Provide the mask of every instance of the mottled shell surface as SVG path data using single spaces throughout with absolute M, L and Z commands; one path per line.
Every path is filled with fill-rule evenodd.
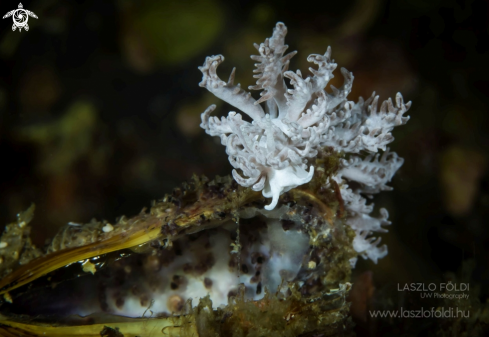
M 325 180 L 336 169 L 337 155 L 325 153 L 317 159 L 317 171 L 312 182 L 283 194 L 276 209 L 264 212 L 263 207 L 267 202 L 261 193 L 239 186 L 231 177 L 218 177 L 213 180 L 197 176 L 134 217 L 122 217 L 113 223 L 93 221 L 87 224 L 67 224 L 42 252 L 30 243 L 28 222 L 33 218 L 33 207 L 18 216 L 17 221 L 7 226 L 0 241 L 7 244 L 1 250 L 0 279 L 0 336 L 286 336 L 349 336 L 351 328 L 346 297 L 349 291 L 350 259 L 358 255 L 352 248 L 353 232 L 343 221 L 343 204 L 337 186 L 326 188 Z

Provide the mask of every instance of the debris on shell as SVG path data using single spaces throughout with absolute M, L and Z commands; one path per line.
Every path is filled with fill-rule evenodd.
M 114 227 L 109 223 L 107 223 L 103 228 L 102 226 L 102 231 L 106 233 L 110 232 L 114 230 Z
M 4 298 L 6 302 L 11 303 L 13 303 L 13 301 L 11 296 L 8 292 L 4 294 Z
M 82 264 L 82 268 L 84 272 L 88 273 L 89 272 L 93 274 L 95 274 L 96 270 L 96 266 L 88 260 Z

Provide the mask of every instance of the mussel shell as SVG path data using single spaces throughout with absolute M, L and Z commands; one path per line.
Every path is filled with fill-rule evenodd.
M 343 334 L 349 330 L 348 303 L 345 299 L 349 289 L 350 259 L 356 255 L 351 246 L 353 233 L 341 220 L 341 201 L 333 190 L 324 190 L 325 170 L 319 170 L 314 179 L 308 184 L 285 193 L 281 198 L 282 213 L 279 219 L 299 224 L 302 230 L 309 235 L 312 254 L 304 263 L 315 271 L 309 273 L 319 280 L 320 287 L 308 287 L 302 282 L 289 282 L 287 297 L 280 293 L 266 292 L 263 298 L 253 301 L 245 298 L 245 290 L 241 289 L 225 307 L 214 309 L 209 298 L 204 296 L 195 307 L 186 302 L 186 310 L 168 317 L 143 318 L 129 318 L 105 314 L 95 314 L 84 317 L 70 317 L 61 315 L 45 317 L 26 315 L 28 302 L 21 297 L 33 290 L 42 292 L 42 284 L 51 281 L 73 265 L 78 265 L 80 261 L 104 261 L 115 254 L 145 254 L 151 250 L 171 247 L 171 243 L 191 234 L 220 227 L 231 221 L 239 224 L 244 214 L 261 210 L 267 201 L 258 193 L 238 185 L 229 177 L 218 177 L 212 181 L 194 176 L 192 180 L 154 204 L 149 211 L 129 219 L 123 217 L 111 226 L 113 230 L 107 231 L 102 230 L 108 223 L 95 221 L 81 226 L 66 226 L 53 240 L 46 255 L 34 254 L 32 260 L 22 265 L 10 263 L 0 271 L 6 273 L 7 267 L 14 270 L 5 275 L 0 281 L 0 293 L 4 301 L 0 308 L 0 331 L 2 335 L 25 336 L 146 336 L 180 335 L 199 336 L 231 335 L 238 330 L 246 334 L 251 330 L 268 331 L 289 330 L 288 335 L 307 335 L 321 332 L 326 335 Z M 26 247 L 32 251 L 29 245 L 17 245 L 17 256 L 24 256 Z M 21 302 L 14 311 L 10 310 L 13 306 L 9 302 Z M 102 267 L 95 264 L 95 273 Z M 15 225 L 25 220 L 20 217 Z

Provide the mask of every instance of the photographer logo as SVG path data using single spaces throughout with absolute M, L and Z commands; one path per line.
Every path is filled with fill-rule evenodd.
M 18 8 L 9 12 L 3 16 L 3 19 L 7 18 L 11 16 L 12 16 L 13 20 L 12 30 L 14 31 L 18 28 L 20 33 L 23 27 L 27 32 L 29 30 L 28 21 L 28 17 L 30 16 L 37 19 L 37 15 L 30 11 L 25 9 L 23 9 L 23 5 L 19 2 Z

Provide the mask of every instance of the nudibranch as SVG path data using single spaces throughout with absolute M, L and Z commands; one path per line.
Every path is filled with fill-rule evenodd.
M 386 246 L 377 247 L 381 239 L 369 238 L 370 232 L 384 232 L 382 225 L 389 224 L 387 211 L 382 208 L 380 220 L 369 216 L 373 209 L 373 205 L 367 205 L 364 196 L 390 189 L 386 184 L 403 164 L 403 160 L 386 148 L 387 144 L 393 141 L 392 131 L 394 127 L 405 124 L 410 118 L 402 116 L 409 108 L 411 103 L 404 104 L 402 95 L 398 92 L 395 106 L 391 99 L 384 101 L 378 112 L 378 96 L 373 95 L 365 102 L 361 97 L 357 103 L 346 100 L 352 88 L 353 75 L 345 69 L 340 69 L 345 81 L 340 89 L 330 86 L 331 94 L 325 90 L 337 65 L 331 58 L 331 48 L 327 47 L 325 55 L 313 54 L 308 56 L 307 60 L 317 65 L 317 69 L 309 68 L 312 76 L 303 77 L 300 69 L 295 72 L 288 70 L 290 60 L 297 52 L 284 54 L 288 47 L 284 42 L 287 30 L 283 23 L 277 22 L 271 38 L 267 38 L 264 43 L 254 45 L 260 55 L 250 56 L 256 62 L 256 85 L 250 86 L 250 90 L 261 90 L 261 98 L 256 100 L 238 84 L 234 85 L 235 67 L 226 83 L 216 73 L 217 67 L 225 60 L 222 55 L 207 57 L 203 66 L 199 67 L 204 76 L 199 85 L 206 88 L 217 97 L 245 113 L 252 119 L 251 123 L 244 120 L 240 114 L 233 111 L 221 119 L 209 116 L 216 106 L 212 105 L 201 114 L 201 126 L 210 136 L 219 136 L 234 169 L 232 173 L 235 180 L 241 185 L 263 193 L 263 197 L 272 198 L 271 203 L 264 208 L 272 211 L 277 205 L 281 194 L 310 181 L 314 173 L 314 163 L 319 149 L 327 147 L 338 153 L 348 154 L 348 158 L 342 160 L 339 169 L 330 179 L 341 185 L 341 196 L 345 201 L 348 212 L 347 222 L 357 233 L 354 243 L 355 249 L 364 257 L 368 257 L 375 262 L 387 254 Z M 359 186 L 353 190 L 348 188 L 348 180 Z M 285 78 L 289 78 L 292 88 L 288 88 Z M 371 153 L 365 157 L 359 156 L 362 152 Z M 383 155 L 375 154 L 380 150 L 384 151 Z

